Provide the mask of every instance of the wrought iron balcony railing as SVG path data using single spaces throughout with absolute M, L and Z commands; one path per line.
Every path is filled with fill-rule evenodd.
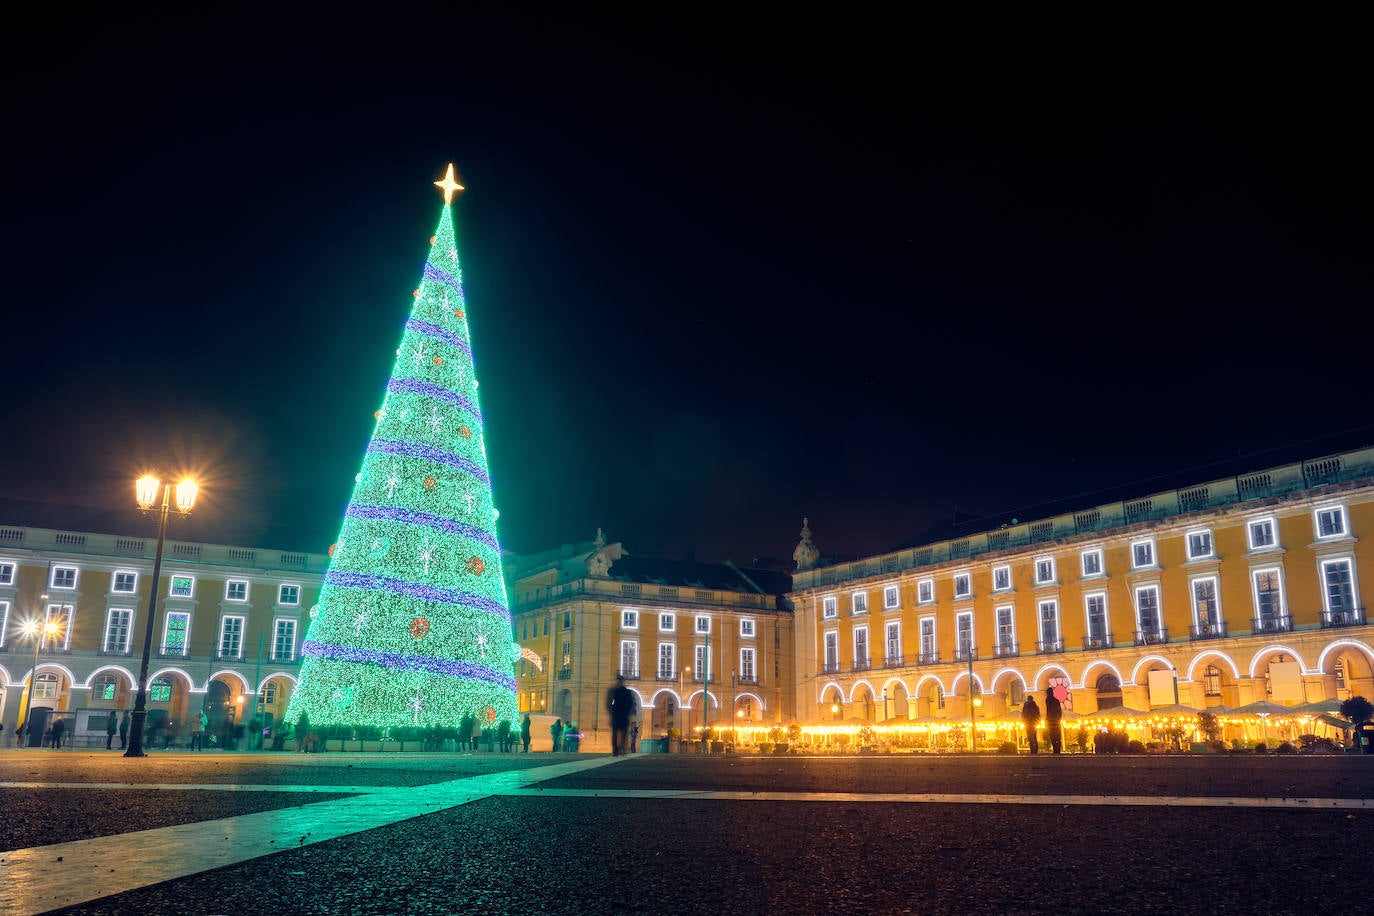
M 1190 639 L 1195 640 L 1218 639 L 1227 637 L 1227 628 L 1224 620 L 1211 621 L 1205 619 L 1190 627 Z
M 1018 643 L 1014 641 L 998 643 L 994 648 L 994 658 L 1002 658 L 1013 657 L 1019 655 L 1019 647 Z
M 1083 638 L 1083 648 L 1086 650 L 1099 650 L 1112 648 L 1113 644 L 1111 633 L 1097 635 L 1088 635 Z
M 931 665 L 940 663 L 940 654 L 937 650 L 930 652 L 921 652 L 916 657 L 916 665 Z
M 1257 633 L 1275 633 L 1291 631 L 1293 627 L 1292 618 L 1286 615 L 1279 617 L 1271 617 L 1251 618 L 1252 632 Z
M 1064 645 L 1062 639 L 1050 641 L 1042 640 L 1037 642 L 1037 651 L 1041 654 L 1047 654 L 1060 653 L 1064 651 Z
M 1321 627 L 1326 628 L 1357 626 L 1365 624 L 1364 608 L 1348 608 L 1350 609 L 1323 611 L 1321 618 Z
M 1168 642 L 1167 628 L 1162 626 L 1156 629 L 1140 630 L 1134 632 L 1134 644 L 1137 646 L 1163 644 Z

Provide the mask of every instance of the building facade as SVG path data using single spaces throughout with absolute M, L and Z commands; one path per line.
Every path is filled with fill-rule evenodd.
M 1263 700 L 1289 707 L 1374 693 L 1374 636 L 1365 613 L 1374 578 L 1374 449 L 1343 453 L 1054 516 L 1009 524 L 850 563 L 818 568 L 804 536 L 789 596 L 797 616 L 796 709 L 805 722 L 971 721 L 1013 715 L 1027 693 L 1061 685 L 1069 692 L 1066 708 L 1082 715 L 1115 706 L 1145 711 L 1176 706 L 1227 711 Z
M 594 543 L 510 560 L 515 637 L 522 650 L 516 672 L 521 713 L 532 713 L 540 731 L 554 718 L 577 723 L 584 750 L 610 750 L 606 694 L 620 674 L 636 697 L 641 737 L 663 737 L 674 727 L 687 739 L 699 734 L 696 729 L 789 722 L 794 718 L 792 614 L 781 597 L 789 578 L 773 571 L 714 564 L 630 557 L 620 544 L 607 544 L 599 531 Z
M 29 705 L 40 728 L 54 715 L 66 718 L 67 734 L 76 745 L 104 745 L 107 717 L 134 708 L 150 598 L 156 594 L 147 699 L 149 735 L 171 734 L 184 745 L 191 718 L 206 710 L 211 735 L 228 736 L 258 716 L 266 727 L 283 715 L 299 668 L 299 648 L 328 558 L 320 555 L 167 540 L 158 582 L 151 582 L 156 546 L 155 539 L 27 527 L 4 527 L 0 529 L 0 719 L 8 736 L 29 717 Z M 37 742 L 42 736 L 37 726 L 29 738 Z

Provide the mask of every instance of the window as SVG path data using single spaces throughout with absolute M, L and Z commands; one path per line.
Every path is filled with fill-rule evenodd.
M 545 616 L 543 619 L 543 631 L 542 635 L 546 638 L 549 634 L 550 622 L 549 616 Z M 536 628 L 538 625 L 536 622 Z
M 1325 561 L 1321 564 L 1327 615 L 1330 620 L 1339 623 L 1349 623 L 1358 622 L 1355 618 L 1356 607 L 1354 595 L 1352 561 L 1347 559 Z
M 1217 578 L 1207 577 L 1192 580 L 1192 593 L 1194 616 L 1199 635 L 1212 635 L 1222 623 L 1218 601 Z
M 562 615 L 562 629 L 571 629 L 572 625 L 572 611 L 565 611 Z
M 245 618 L 241 616 L 226 616 L 221 619 L 221 631 L 219 641 L 218 655 L 222 658 L 240 658 L 242 654 L 243 635 Z
M 695 632 L 698 634 L 709 634 L 711 631 L 711 617 L 704 615 L 699 615 L 695 617 Z
M 838 646 L 838 635 L 837 631 L 825 631 L 824 638 L 824 664 L 825 670 L 833 672 L 838 670 L 839 665 Z
M 822 599 L 822 613 L 823 619 L 835 619 L 837 616 L 837 598 L 834 596 L 827 596 Z
M 1111 640 L 1108 624 L 1107 597 L 1105 593 L 1100 592 L 1085 595 L 1085 614 L 1087 629 L 1087 643 L 1086 648 L 1109 648 Z
M 709 648 L 698 644 L 695 648 L 694 678 L 704 683 L 710 679 L 710 661 Z
M 638 612 L 634 610 L 622 610 L 622 621 L 621 625 L 622 629 L 638 629 Z
M 185 655 L 187 647 L 187 642 L 190 614 L 183 612 L 169 612 L 166 617 L 162 650 L 164 654 L 175 655 Z
M 1205 670 L 1203 677 L 1204 695 L 1210 697 L 1221 697 L 1221 671 L 1216 665 L 1208 665 Z
M 1010 566 L 998 566 L 993 568 L 993 587 L 994 591 L 1003 591 L 1010 590 L 1011 586 L 1011 570 Z
M 971 612 L 956 614 L 956 643 L 957 649 L 956 660 L 967 660 L 971 655 L 974 649 L 973 640 L 973 616 Z
M 8 618 L 11 604 L 7 601 L 0 601 L 0 647 L 5 646 L 8 634 Z
M 1140 632 L 1140 641 L 1144 643 L 1160 641 L 1163 632 L 1160 611 L 1159 589 L 1154 586 L 1136 588 L 1135 593 L 1138 628 Z
M 132 609 L 120 608 L 111 608 L 108 613 L 103 645 L 103 650 L 108 653 L 123 653 L 129 651 L 132 616 Z
M 278 603 L 282 605 L 291 606 L 299 605 L 300 595 L 300 589 L 299 585 L 293 584 L 284 584 L 279 587 L 279 592 Z
M 751 638 L 755 636 L 755 621 L 751 618 L 742 618 L 740 621 L 740 636 L 746 638 Z
M 1103 575 L 1103 551 L 1098 548 L 1084 551 L 1081 555 L 1081 564 L 1083 578 Z
M 929 604 L 934 602 L 934 579 L 926 578 L 918 581 L 917 586 L 918 598 L 918 602 L 922 604 Z
M 861 670 L 869 667 L 868 639 L 868 627 L 856 627 L 853 632 L 854 646 L 854 654 L 853 661 L 855 670 Z
M 627 678 L 638 678 L 638 640 L 624 640 L 621 642 L 620 663 L 619 674 Z
M 658 643 L 658 668 L 657 677 L 662 680 L 676 680 L 675 643 Z
M 268 706 L 276 705 L 277 686 L 275 681 L 271 681 L 265 686 L 264 695 L 264 704 Z
M 661 613 L 659 616 L 659 628 L 660 632 L 675 632 L 675 614 L 669 613 Z
M 895 609 L 900 607 L 899 588 L 895 585 L 889 585 L 884 588 L 884 609 Z
M 15 580 L 15 564 L 11 563 L 0 563 L 0 586 L 6 586 L 13 585 Z
M 172 576 L 170 580 L 169 596 L 189 598 L 193 596 L 195 578 L 190 576 Z
M 867 596 L 866 592 L 856 592 L 852 594 L 852 615 L 859 615 L 868 613 L 867 602 Z
M 1341 537 L 1346 534 L 1346 529 L 1344 508 L 1339 506 L 1315 510 L 1315 527 L 1318 538 L 1328 538 Z
M 45 650 L 50 648 L 57 647 L 65 650 L 70 646 L 71 627 L 74 610 L 72 605 L 47 605 L 46 611 L 44 633 L 41 643 L 41 648 Z M 47 632 L 49 623 L 54 627 L 54 634 L 50 638 Z
M 43 673 L 35 676 L 33 687 L 33 699 L 54 700 L 58 697 L 58 676 L 50 673 Z
M 1186 539 L 1188 560 L 1211 558 L 1214 554 L 1212 535 L 1209 530 L 1188 532 Z
M 129 594 L 137 592 L 138 573 L 133 571 L 118 570 L 113 574 L 112 581 L 111 590 L 116 593 L 120 593 Z
M 76 589 L 77 575 L 78 571 L 75 567 L 55 566 L 52 571 L 52 575 L 50 587 L 56 589 Z
M 281 618 L 274 621 L 273 660 L 284 661 L 294 659 L 297 624 L 297 620 Z
M 900 664 L 902 660 L 901 641 L 901 625 L 899 621 L 891 621 L 886 624 L 885 631 L 886 638 L 885 645 L 885 659 L 888 664 Z
M 740 679 L 745 682 L 754 682 L 756 679 L 756 650 L 753 648 L 740 648 Z
M 105 701 L 112 701 L 116 699 L 118 686 L 117 678 L 111 674 L 103 674 L 96 677 L 92 682 L 90 696 L 94 699 Z
M 247 600 L 248 594 L 248 584 L 247 580 L 231 580 L 226 581 L 226 585 L 225 600 L 235 602 L 243 602 Z
M 1285 617 L 1280 570 L 1276 569 L 1255 570 L 1252 575 L 1256 613 L 1261 627 L 1281 621 Z
M 148 699 L 152 702 L 171 702 L 172 688 L 170 680 L 164 677 L 157 677 L 149 684 L 148 693 Z
M 1014 653 L 1016 642 L 1014 618 L 1014 610 L 1012 606 L 1003 606 L 996 609 L 997 645 L 1001 653 L 1006 654 Z
M 1057 602 L 1053 600 L 1040 601 L 1038 605 L 1039 619 L 1040 651 L 1045 652 L 1059 651 L 1061 647 L 1059 635 L 1059 623 Z
M 1260 550 L 1276 546 L 1275 523 L 1273 518 L 1264 518 L 1250 521 L 1247 529 L 1250 550 Z
M 938 652 L 936 642 L 936 619 L 932 617 L 925 617 L 920 619 L 920 652 L 922 661 L 929 663 L 938 659 Z
M 953 579 L 954 593 L 955 599 L 971 597 L 971 576 L 967 573 L 960 573 L 955 575 Z
M 1036 574 L 1036 581 L 1037 585 L 1052 584 L 1056 581 L 1056 575 L 1055 562 L 1053 558 L 1041 558 L 1036 560 L 1035 568 Z
M 1149 568 L 1155 566 L 1155 552 L 1153 540 L 1144 540 L 1136 542 L 1131 545 L 1132 555 L 1132 565 L 1134 569 Z

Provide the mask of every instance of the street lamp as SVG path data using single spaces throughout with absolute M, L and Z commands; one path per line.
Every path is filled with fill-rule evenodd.
M 156 548 L 141 660 L 141 664 L 135 706 L 131 716 L 129 741 L 124 757 L 146 757 L 143 748 L 144 729 L 147 715 L 147 681 L 153 635 L 157 596 L 160 585 L 160 571 L 167 523 L 174 492 L 176 509 L 183 516 L 189 514 L 196 500 L 198 488 L 194 481 L 186 479 L 174 485 L 170 482 L 164 483 L 155 476 L 144 476 L 135 482 L 136 500 L 142 512 L 158 511 L 159 521 Z M 155 509 L 161 491 L 161 505 Z
M 25 720 L 31 726 L 33 705 L 36 693 L 36 668 L 39 661 L 39 652 L 44 642 L 53 637 L 59 632 L 60 627 L 57 621 L 50 619 L 41 624 L 36 620 L 30 620 L 22 625 L 21 632 L 32 639 L 34 643 L 34 657 L 29 676 L 29 697 Z M 46 602 L 48 595 L 43 595 L 42 599 Z

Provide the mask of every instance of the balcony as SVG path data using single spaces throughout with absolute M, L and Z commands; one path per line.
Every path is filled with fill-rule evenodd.
M 183 647 L 164 647 L 157 650 L 156 656 L 163 659 L 184 658 L 188 657 Z
M 559 680 L 566 680 L 571 678 L 571 668 L 561 668 L 556 675 Z
M 219 661 L 230 661 L 235 662 L 244 660 L 242 654 L 239 650 L 226 650 L 222 649 L 215 652 L 214 656 L 214 660 Z
M 977 660 L 978 656 L 976 647 L 971 648 L 964 646 L 960 646 L 955 648 L 954 657 L 954 661 L 964 663 L 971 661 Z
M 655 677 L 655 681 L 662 683 L 676 683 L 678 679 L 677 675 L 672 670 L 659 670 Z
M 940 663 L 940 655 L 938 651 L 932 651 L 930 652 L 921 652 L 916 657 L 915 663 L 918 665 L 931 665 Z
M 998 644 L 994 646 L 994 658 L 1004 658 L 1013 657 L 1019 655 L 1019 647 L 1015 640 Z
M 1323 611 L 1321 618 L 1321 628 L 1332 628 L 1364 625 L 1366 621 L 1363 608 L 1348 608 L 1350 609 Z
M 1292 617 L 1286 616 L 1273 617 L 1251 618 L 1252 633 L 1272 633 L 1289 632 L 1293 629 Z
M 1200 620 L 1199 623 L 1190 627 L 1190 640 L 1218 639 L 1227 637 L 1227 628 L 1224 620 L 1214 621 Z
M 825 662 L 820 666 L 819 673 L 824 674 L 838 674 L 840 671 L 840 664 L 837 662 Z
M 735 681 L 736 685 L 743 686 L 757 686 L 758 682 L 757 676 L 751 674 L 738 676 Z
M 854 660 L 850 668 L 851 672 L 863 672 L 871 669 L 871 663 L 867 660 Z
M 1134 632 L 1134 645 L 1141 646 L 1163 644 L 1168 642 L 1167 628 L 1163 627 L 1137 631 Z
M 905 663 L 904 656 L 900 654 L 886 656 L 883 663 L 885 668 L 896 668 L 903 667 Z
M 1083 638 L 1083 646 L 1084 650 L 1101 650 L 1113 648 L 1113 639 L 1110 633 L 1101 635 L 1088 635 Z
M 1042 640 L 1037 642 L 1037 650 L 1039 654 L 1048 654 L 1061 653 L 1065 650 L 1062 640 L 1046 641 Z
M 617 676 L 627 680 L 639 680 L 639 672 L 637 668 L 631 669 L 621 669 L 617 671 Z
M 132 654 L 132 650 L 127 648 L 119 648 L 102 648 L 98 650 L 98 655 L 105 657 L 130 657 Z

